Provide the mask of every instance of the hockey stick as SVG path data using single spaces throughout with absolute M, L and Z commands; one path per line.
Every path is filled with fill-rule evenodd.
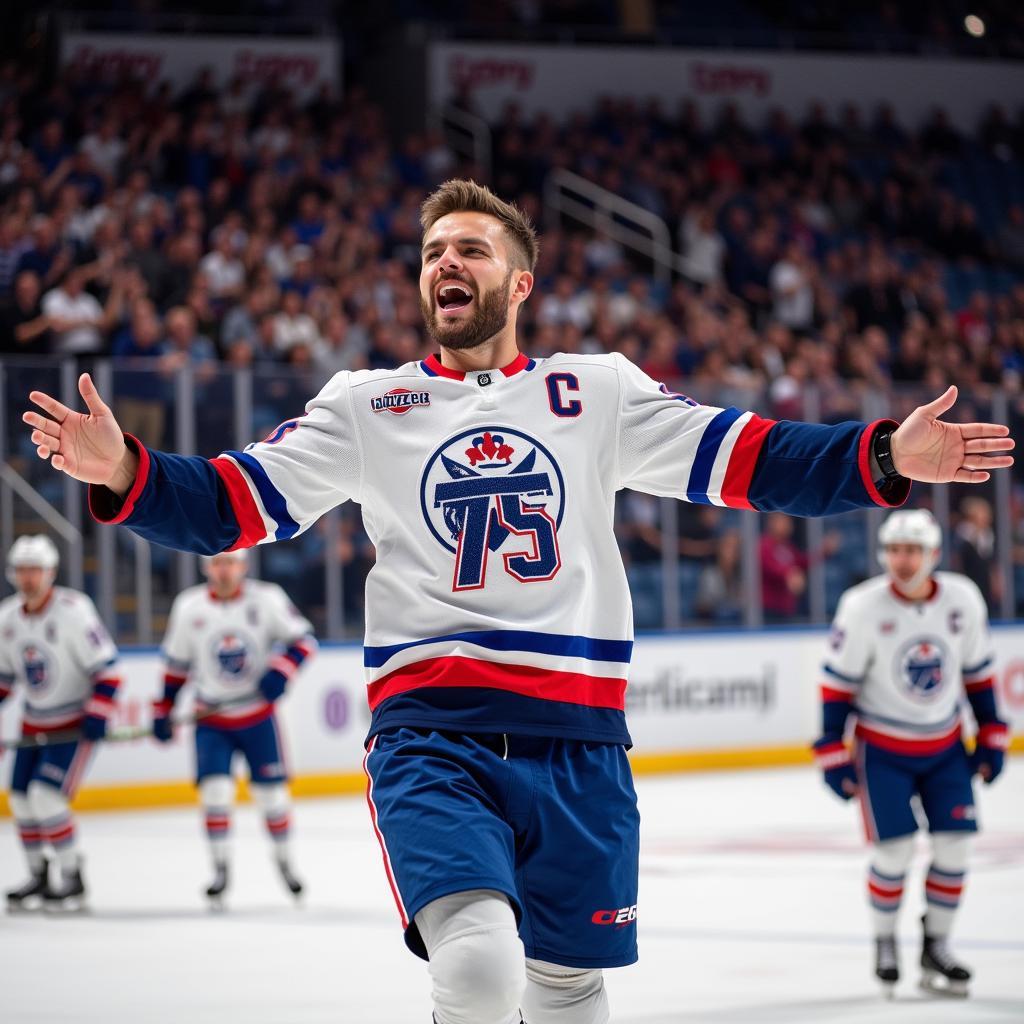
M 9 742 L 0 740 L 0 755 L 6 750 L 16 750 L 51 746 L 83 740 L 81 729 L 68 729 L 49 733 L 39 733 Z M 201 713 L 173 719 L 172 726 L 185 726 L 198 724 L 209 718 L 216 716 L 226 709 L 251 703 L 254 698 L 250 696 L 226 701 Z M 148 737 L 153 735 L 152 724 L 146 725 L 121 727 L 110 730 L 97 742 L 110 743 L 126 742 Z

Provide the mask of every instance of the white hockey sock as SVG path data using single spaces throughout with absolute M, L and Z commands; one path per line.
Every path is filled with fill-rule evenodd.
M 913 854 L 913 835 L 882 841 L 875 844 L 867 881 L 868 895 L 874 932 L 875 936 L 881 938 L 894 936 L 897 917 L 903 894 L 905 874 Z
M 20 838 L 30 872 L 36 874 L 41 870 L 45 862 L 43 851 L 43 838 L 39 823 L 34 817 L 27 793 L 12 792 L 9 796 L 9 803 L 18 828 Z
M 200 794 L 203 807 L 205 827 L 214 866 L 226 864 L 229 857 L 229 845 L 231 814 L 230 810 L 234 795 L 234 783 L 230 777 L 218 775 L 205 778 L 200 785 Z
M 75 827 L 66 796 L 58 789 L 46 783 L 33 781 L 29 784 L 28 799 L 34 818 L 38 821 L 42 841 L 50 845 L 63 872 L 69 872 L 77 868 L 79 861 Z
M 252 790 L 253 798 L 263 812 L 268 834 L 274 846 L 274 856 L 280 864 L 290 864 L 290 839 L 291 813 L 289 793 L 285 782 L 265 785 L 253 785 Z
M 944 832 L 932 835 L 933 858 L 925 883 L 926 906 L 925 931 L 928 936 L 944 938 L 949 936 L 958 908 L 963 889 L 972 833 Z

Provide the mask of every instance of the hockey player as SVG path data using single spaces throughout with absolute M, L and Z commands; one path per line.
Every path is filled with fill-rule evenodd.
M 931 864 L 925 883 L 926 906 L 921 957 L 923 988 L 948 995 L 966 996 L 970 972 L 951 955 L 947 943 L 964 884 L 971 835 L 978 829 L 971 780 L 976 773 L 989 785 L 1002 771 L 1009 729 L 998 717 L 993 686 L 993 659 L 984 598 L 973 581 L 956 573 L 936 572 L 942 541 L 940 527 L 926 509 L 893 512 L 878 531 L 879 559 L 886 573 L 851 588 L 840 600 L 832 630 L 822 689 L 824 730 L 814 747 L 827 784 L 844 800 L 859 796 L 867 838 L 873 845 L 867 888 L 876 941 L 876 973 L 889 995 L 899 976 L 895 927 L 918 824 L 910 801 L 918 796 L 931 833 Z M 978 726 L 975 750 L 969 757 L 961 741 L 961 698 L 966 694 Z M 855 716 L 855 759 L 851 760 L 843 739 L 849 716 Z
M 532 289 L 537 239 L 524 214 L 473 182 L 451 181 L 424 202 L 420 295 L 426 326 L 441 353 L 388 371 L 341 372 L 305 408 L 259 444 L 209 460 L 150 451 L 139 440 L 124 436 L 88 376 L 79 383 L 90 414 L 82 415 L 39 391 L 29 397 L 47 413 L 25 412 L 39 456 L 89 484 L 93 515 L 174 547 L 211 553 L 293 536 L 341 501 L 358 500 L 378 557 L 367 581 L 364 662 L 372 715 L 365 762 L 371 815 L 408 946 L 429 962 L 437 1024 L 535 1024 L 603 1024 L 609 1015 L 601 970 L 636 961 L 638 817 L 628 761 L 624 698 L 633 635 L 628 589 L 613 530 L 615 491 L 627 487 L 701 503 L 819 515 L 905 500 L 909 479 L 979 481 L 1011 460 L 1004 426 L 944 424 L 937 417 L 956 400 L 953 389 L 900 424 L 891 421 L 824 426 L 766 420 L 750 413 L 706 407 L 669 391 L 620 355 L 558 355 L 539 362 L 518 351 L 515 318 Z
M 21 683 L 25 689 L 22 736 L 41 738 L 69 730 L 80 730 L 81 739 L 19 748 L 15 758 L 9 799 L 32 876 L 26 884 L 5 894 L 10 909 L 32 909 L 42 905 L 54 909 L 74 909 L 84 901 L 86 893 L 74 821 L 68 805 L 83 778 L 94 751 L 94 743 L 103 739 L 120 682 L 117 666 L 117 649 L 101 622 L 94 604 L 86 595 L 54 584 L 60 557 L 54 544 L 46 535 L 19 536 L 7 554 L 7 577 L 18 592 L 0 603 L 0 703 Z M 45 848 L 51 849 L 59 868 L 59 879 L 52 884 Z
M 310 625 L 277 584 L 246 579 L 247 555 L 242 549 L 203 559 L 208 583 L 184 590 L 174 601 L 163 646 L 165 671 L 162 697 L 154 703 L 154 736 L 163 743 L 172 740 L 171 712 L 184 683 L 192 679 L 197 690 L 196 774 L 215 874 L 205 894 L 219 905 L 228 886 L 230 813 L 236 790 L 230 767 L 236 751 L 243 754 L 248 764 L 253 797 L 263 812 L 279 872 L 290 892 L 298 898 L 303 888 L 292 869 L 290 854 L 290 805 L 285 761 L 273 705 L 284 693 L 288 682 L 317 647 Z

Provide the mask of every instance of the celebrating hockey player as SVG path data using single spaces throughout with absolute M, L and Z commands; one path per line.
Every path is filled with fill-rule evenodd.
M 998 717 L 993 686 L 993 659 L 984 598 L 975 584 L 963 575 L 936 571 L 941 552 L 941 529 L 927 510 L 894 511 L 878 531 L 879 559 L 886 573 L 849 589 L 840 600 L 831 635 L 822 690 L 824 729 L 814 748 L 826 782 L 843 800 L 859 796 L 867 838 L 873 845 L 867 885 L 876 942 L 876 973 L 889 995 L 899 976 L 895 928 L 918 827 L 911 801 L 918 796 L 931 833 L 931 864 L 925 882 L 926 907 L 921 958 L 923 988 L 948 995 L 966 995 L 970 972 L 951 955 L 947 943 L 964 885 L 970 840 L 977 827 L 971 780 L 976 773 L 989 785 L 1001 774 L 1009 729 Z M 974 752 L 968 756 L 961 741 L 961 698 L 965 692 L 978 726 Z M 852 761 L 842 739 L 851 713 L 856 717 L 856 758 Z
M 25 412 L 38 453 L 59 469 L 89 483 L 93 514 L 172 547 L 211 553 L 293 536 L 341 501 L 358 500 L 378 557 L 366 584 L 365 667 L 372 715 L 365 762 L 371 814 L 408 947 L 429 962 L 437 1024 L 549 1024 L 602 1024 L 609 1014 L 601 970 L 636 961 L 638 818 L 628 759 L 624 700 L 633 633 L 628 589 L 613 530 L 614 494 L 624 487 L 710 504 L 816 515 L 904 501 L 912 479 L 974 481 L 1011 462 L 1006 427 L 946 424 L 937 419 L 956 399 L 953 389 L 900 424 L 891 421 L 824 426 L 767 420 L 750 413 L 706 407 L 668 390 L 620 355 L 559 355 L 536 361 L 518 350 L 515 319 L 533 289 L 538 239 L 523 213 L 471 181 L 450 181 L 424 202 L 420 295 L 426 326 L 440 353 L 389 371 L 339 372 L 301 414 L 255 445 L 208 460 L 157 453 L 122 432 L 88 376 L 80 380 L 87 416 L 38 391 L 29 396 L 45 413 Z
M 18 592 L 0 603 L 0 704 L 18 683 L 24 685 L 23 738 L 38 738 L 38 745 L 18 748 L 14 763 L 10 799 L 31 876 L 27 883 L 6 893 L 10 909 L 33 909 L 40 906 L 56 909 L 75 909 L 83 903 L 86 893 L 74 819 L 68 806 L 83 778 L 94 751 L 94 744 L 104 737 L 119 685 L 116 648 L 88 595 L 54 585 L 59 561 L 57 548 L 46 535 L 19 536 L 7 554 L 7 577 Z M 49 744 L 46 737 L 70 731 L 80 733 L 80 738 Z M 46 848 L 51 850 L 59 868 L 58 879 L 51 880 Z
M 292 895 L 301 896 L 302 885 L 292 870 L 290 852 L 290 805 L 286 767 L 274 706 L 291 679 L 316 648 L 311 624 L 297 611 L 279 585 L 246 578 L 247 556 L 242 549 L 203 559 L 208 584 L 185 589 L 174 601 L 163 646 L 165 669 L 163 695 L 154 705 L 154 736 L 163 743 L 173 739 L 171 713 L 181 688 L 191 679 L 197 690 L 196 772 L 215 875 L 205 894 L 219 905 L 229 883 L 229 832 L 235 785 L 231 770 L 234 754 L 240 751 L 248 762 L 252 795 L 263 811 L 281 876 Z

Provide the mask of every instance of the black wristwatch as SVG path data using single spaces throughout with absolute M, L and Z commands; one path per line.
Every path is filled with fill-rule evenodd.
M 896 470 L 891 451 L 891 438 L 895 430 L 891 429 L 882 429 L 876 432 L 872 440 L 872 452 L 883 475 L 883 481 L 887 482 L 900 478 L 901 474 Z

